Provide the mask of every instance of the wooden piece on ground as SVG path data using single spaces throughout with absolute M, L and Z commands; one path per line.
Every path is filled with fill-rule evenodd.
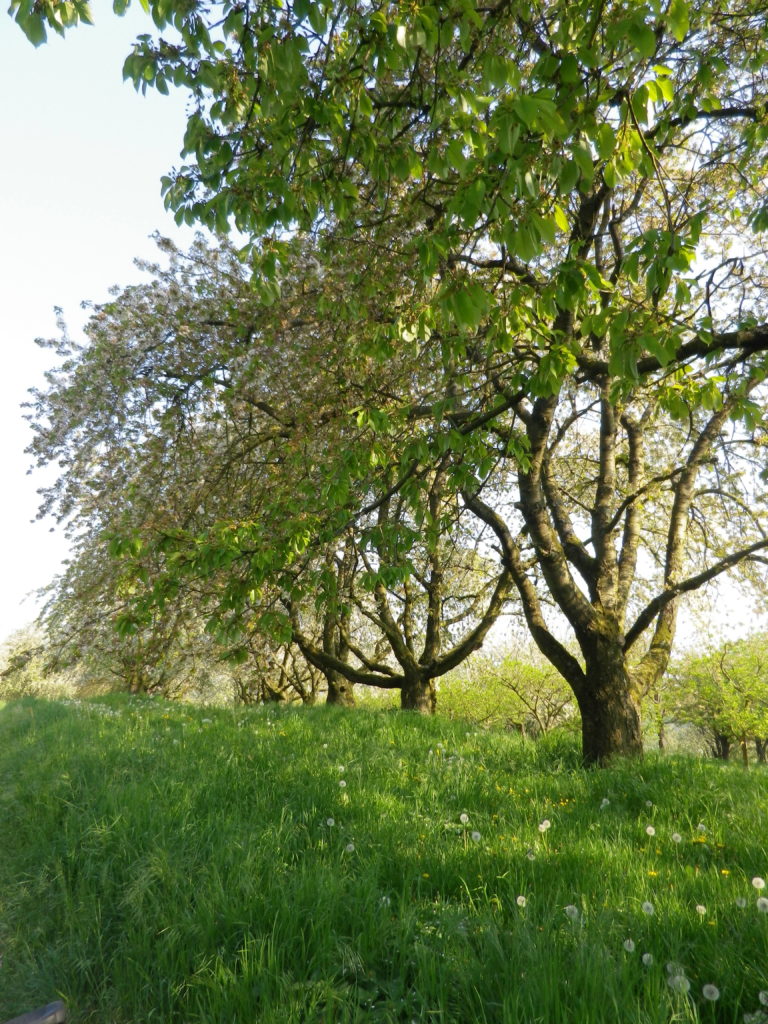
M 61 1001 L 55 1001 L 43 1007 L 30 1011 L 5 1022 L 2 1024 L 65 1024 L 67 1015 L 65 1004 Z

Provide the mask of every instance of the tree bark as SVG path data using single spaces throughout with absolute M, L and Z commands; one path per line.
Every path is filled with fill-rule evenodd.
M 642 757 L 643 747 L 639 709 L 634 697 L 632 685 L 621 646 L 615 639 L 597 636 L 591 645 L 592 649 L 586 663 L 586 680 L 576 694 L 582 720 L 582 749 L 584 762 L 588 765 L 604 765 L 618 757 Z
M 355 707 L 355 701 L 353 683 L 345 678 L 341 673 L 333 670 L 327 670 L 325 674 L 327 682 L 327 704 L 348 707 Z
M 731 744 L 730 738 L 726 735 L 721 733 L 715 733 L 713 747 L 713 754 L 715 758 L 725 761 L 729 760 Z
M 404 678 L 401 690 L 401 710 L 415 711 L 422 714 L 434 714 L 436 709 L 436 692 L 434 680 L 417 675 L 409 675 Z

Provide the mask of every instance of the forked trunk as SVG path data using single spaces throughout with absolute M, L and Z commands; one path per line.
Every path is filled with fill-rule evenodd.
M 415 711 L 424 714 L 434 714 L 436 709 L 436 691 L 433 679 L 414 676 L 405 678 L 401 691 L 401 710 Z
M 586 684 L 577 696 L 582 722 L 582 746 L 584 763 L 588 765 L 605 765 L 616 757 L 642 757 L 643 747 L 639 709 L 632 695 L 631 684 L 621 649 L 611 650 L 602 645 L 599 656 L 587 663 Z

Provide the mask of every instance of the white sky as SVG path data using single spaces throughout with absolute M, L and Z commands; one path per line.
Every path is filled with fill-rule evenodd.
M 3 9 L 0 13 L 0 220 L 3 237 L 0 249 L 0 344 L 3 357 L 0 378 L 0 452 L 2 564 L 0 571 L 0 638 L 36 617 L 36 604 L 24 596 L 51 581 L 68 549 L 60 530 L 48 531 L 54 523 L 30 523 L 37 511 L 36 488 L 44 482 L 41 474 L 25 475 L 31 459 L 23 453 L 30 436 L 19 407 L 29 387 L 42 383 L 42 372 L 51 364 L 52 354 L 35 346 L 34 337 L 56 335 L 53 306 L 62 306 L 72 334 L 83 325 L 82 299 L 105 300 L 111 284 L 125 285 L 141 278 L 132 261 L 136 256 L 153 257 L 155 250 L 149 235 L 157 229 L 186 243 L 192 234 L 179 232 L 162 206 L 159 177 L 177 163 L 186 119 L 182 94 L 140 96 L 122 77 L 122 64 L 136 35 L 153 27 L 138 6 L 122 19 L 115 17 L 105 2 L 95 27 L 81 26 L 35 50 Z

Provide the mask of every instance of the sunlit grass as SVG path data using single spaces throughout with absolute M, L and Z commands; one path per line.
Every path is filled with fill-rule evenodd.
M 0 1020 L 60 996 L 68 1001 L 72 1021 L 223 1023 L 279 1022 L 591 1022 L 752 1021 L 768 1024 L 768 915 L 757 907 L 768 892 L 752 882 L 768 877 L 768 773 L 689 759 L 654 760 L 585 773 L 571 741 L 557 738 L 535 745 L 502 733 L 480 733 L 458 723 L 394 713 L 262 708 L 248 712 L 216 711 L 118 699 L 86 705 L 8 704 L 0 715 Z

